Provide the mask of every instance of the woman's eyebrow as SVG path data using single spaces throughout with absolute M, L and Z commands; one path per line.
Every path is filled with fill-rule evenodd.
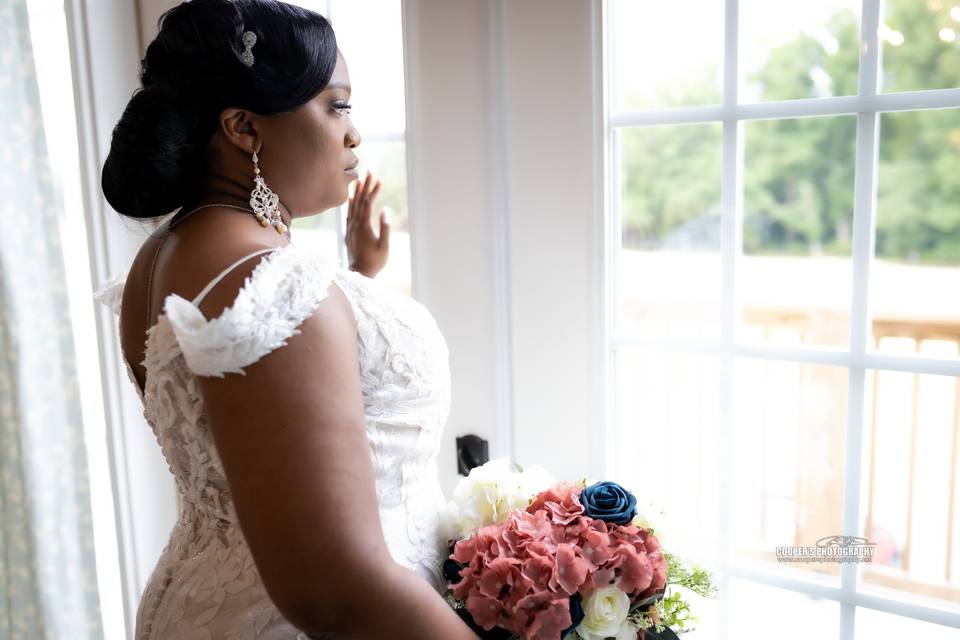
M 327 89 L 343 89 L 348 92 L 351 92 L 351 86 L 346 83 L 341 83 L 332 83 L 327 85 Z

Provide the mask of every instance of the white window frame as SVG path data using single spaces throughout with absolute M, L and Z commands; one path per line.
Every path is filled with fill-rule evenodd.
M 124 0 L 66 0 L 64 4 L 72 70 L 81 183 L 91 275 L 95 287 L 128 267 L 146 234 L 122 223 L 103 198 L 100 188 L 100 170 L 109 150 L 111 132 L 135 87 L 140 50 L 138 38 L 138 6 Z M 176 517 L 176 488 L 148 425 L 144 421 L 139 400 L 129 387 L 121 356 L 115 315 L 103 305 L 91 303 L 95 310 L 109 461 L 116 534 L 116 556 L 111 560 L 118 564 L 126 637 L 133 637 L 138 601 Z M 101 593 L 101 597 L 113 597 L 114 593 Z
M 611 36 L 614 4 L 605 0 L 603 9 L 606 92 L 607 180 L 607 246 L 614 248 L 607 257 L 608 279 L 608 328 L 616 312 L 618 256 L 622 249 L 618 175 L 620 165 L 617 145 L 618 131 L 625 128 L 700 123 L 721 123 L 722 131 L 721 207 L 722 329 L 719 343 L 688 343 L 620 333 L 609 333 L 609 363 L 614 361 L 617 350 L 634 347 L 718 356 L 722 375 L 720 441 L 729 444 L 732 430 L 733 364 L 738 357 L 842 367 L 848 369 L 848 404 L 842 508 L 842 534 L 862 537 L 861 496 L 863 465 L 865 378 L 868 369 L 960 377 L 960 360 L 868 353 L 869 285 L 874 248 L 880 114 L 938 108 L 960 108 L 960 89 L 930 90 L 883 94 L 877 92 L 882 60 L 878 35 L 882 0 L 863 0 L 861 10 L 861 37 L 858 95 L 744 104 L 738 101 L 739 0 L 724 0 L 723 100 L 720 106 L 692 107 L 614 114 Z M 744 145 L 743 124 L 747 121 L 851 114 L 857 117 L 853 221 L 852 284 L 849 349 L 841 350 L 811 347 L 797 348 L 741 343 L 734 336 L 740 308 L 736 281 L 742 250 Z M 856 609 L 862 607 L 960 629 L 960 613 L 861 591 L 855 562 L 842 564 L 839 588 L 738 565 L 729 554 L 730 451 L 720 451 L 721 538 L 718 542 L 720 591 L 724 591 L 731 576 L 840 603 L 840 640 L 853 640 Z M 721 600 L 720 627 L 726 628 L 724 605 Z M 615 373 L 608 363 L 607 377 L 614 381 Z M 607 428 L 616 431 L 613 420 Z

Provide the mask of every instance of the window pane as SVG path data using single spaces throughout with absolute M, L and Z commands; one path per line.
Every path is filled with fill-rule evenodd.
M 351 117 L 361 136 L 405 131 L 404 73 L 401 8 L 399 0 L 365 0 L 361 2 L 342 0 L 291 0 L 291 3 L 317 12 L 327 17 L 333 27 L 339 48 L 346 62 L 351 82 Z
M 960 380 L 951 376 L 913 374 L 908 372 L 868 370 L 865 388 L 865 465 L 867 473 L 864 529 L 866 537 L 877 544 L 872 563 L 861 567 L 864 590 L 895 590 L 897 599 L 906 593 L 960 602 L 960 529 L 958 525 L 958 423 Z
M 625 112 L 656 108 L 713 105 L 722 102 L 723 3 L 716 0 L 694 0 L 682 3 L 660 2 L 637 2 L 633 0 L 613 0 L 608 6 L 612 13 L 610 20 L 613 57 L 614 111 Z
M 855 640 L 874 640 L 878 638 L 921 638 L 925 640 L 955 640 L 960 632 L 956 629 L 910 618 L 866 608 L 858 608 L 856 612 L 855 625 Z
M 328 0 L 289 0 L 288 4 L 291 4 L 312 10 L 323 15 L 329 19 L 328 8 Z
M 846 368 L 754 359 L 737 359 L 735 366 L 734 418 L 732 447 L 736 461 L 733 469 L 730 523 L 735 556 L 742 562 L 773 564 L 785 571 L 817 572 L 836 582 L 840 566 L 833 562 L 776 562 L 776 546 L 814 546 L 822 538 L 841 534 L 843 477 L 845 465 L 844 450 L 847 414 L 847 372 Z
M 752 342 L 844 346 L 848 345 L 852 270 L 851 246 L 856 120 L 854 115 L 812 118 L 745 122 L 744 217 L 743 246 L 744 256 L 739 266 L 739 289 L 742 305 L 738 338 Z
M 883 14 L 878 34 L 882 47 L 882 64 L 881 85 L 884 91 L 889 92 L 960 87 L 960 42 L 957 37 L 960 30 L 960 5 L 950 0 L 886 0 L 883 4 Z
M 721 128 L 719 122 L 701 125 L 632 128 L 619 131 L 622 241 L 617 284 L 620 300 L 619 329 L 645 335 L 718 340 L 720 328 L 720 198 Z
M 838 638 L 840 607 L 837 602 L 782 589 L 754 583 L 746 580 L 732 579 L 729 583 L 729 605 L 727 638 L 731 640 L 808 640 L 812 637 Z
M 326 210 L 322 214 L 293 219 L 291 226 L 291 236 L 297 245 L 303 247 L 310 247 L 319 251 L 332 258 L 339 259 L 339 244 L 337 232 L 337 222 L 338 208 Z
M 347 64 L 352 86 L 351 105 L 351 116 L 361 135 L 401 132 L 405 130 L 404 74 L 401 9 L 400 0 L 333 0 L 330 19 L 337 38 L 337 42 Z
M 377 279 L 408 294 L 412 292 L 404 135 L 405 123 L 404 73 L 400 0 L 366 0 L 362 2 L 339 0 L 297 0 L 293 3 L 326 15 L 330 21 L 348 68 L 351 84 L 351 119 L 361 136 L 361 143 L 355 150 L 359 160 L 358 171 L 362 180 L 369 168 L 383 182 L 372 218 L 375 233 L 379 233 L 379 211 L 386 207 L 391 230 L 389 260 Z M 341 229 L 344 225 L 349 205 L 345 201 L 341 208 L 294 224 L 300 238 L 309 237 L 326 251 L 336 252 L 339 248 L 336 233 L 336 216 L 341 215 Z M 344 248 L 344 262 L 350 258 Z
M 717 466 L 720 378 L 717 356 L 658 351 L 630 347 L 617 349 L 614 355 L 617 390 L 616 400 L 615 467 L 617 474 L 643 504 L 654 503 L 664 510 L 665 526 L 661 540 L 667 549 L 707 560 L 716 558 L 718 533 L 717 488 Z M 678 454 L 684 462 L 678 463 Z
M 836 638 L 839 628 L 839 604 L 826 599 L 811 597 L 801 593 L 755 583 L 747 580 L 734 578 L 729 581 L 727 589 L 714 599 L 702 599 L 690 593 L 688 599 L 694 612 L 700 619 L 694 630 L 680 635 L 684 640 L 800 640 L 807 640 L 814 637 Z M 726 620 L 727 630 L 721 628 L 723 622 L 718 614 L 723 605 L 728 609 Z M 882 634 L 876 638 L 888 638 Z
M 741 67 L 740 102 L 769 101 L 849 95 L 856 95 L 858 88 L 860 21 L 860 0 L 815 0 L 799 3 L 773 2 L 769 0 L 741 0 L 739 5 L 740 25 L 740 63 Z
M 885 114 L 881 115 L 876 233 L 876 258 L 871 270 L 870 297 L 873 342 L 870 348 L 884 352 L 909 353 L 920 350 L 921 343 L 930 355 L 956 359 L 960 342 L 960 296 L 954 295 L 960 280 L 960 175 L 957 159 L 960 155 L 960 109 Z
M 405 146 L 403 142 L 362 143 L 355 150 L 360 161 L 358 168 L 361 179 L 365 176 L 368 169 L 381 179 L 382 183 L 377 206 L 373 213 L 373 223 L 375 231 L 379 234 L 379 221 L 377 217 L 381 208 L 387 208 L 388 222 L 391 226 L 390 247 L 390 256 L 384 269 L 377 275 L 377 279 L 406 292 L 411 294 L 411 264 Z M 348 206 L 343 206 L 345 217 Z

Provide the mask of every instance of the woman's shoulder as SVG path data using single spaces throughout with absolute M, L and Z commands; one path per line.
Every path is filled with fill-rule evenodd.
M 286 344 L 286 340 L 299 332 L 298 327 L 328 295 L 340 266 L 337 262 L 321 252 L 288 244 L 278 247 L 245 248 L 222 261 L 229 269 L 202 300 L 171 293 L 164 297 L 163 312 L 171 326 L 188 365 L 195 374 L 222 377 L 225 372 L 242 373 L 242 368 L 251 364 L 267 353 Z
M 145 240 L 131 266 L 129 279 L 135 276 L 141 299 L 149 296 L 153 315 L 160 316 L 168 297 L 172 294 L 193 301 L 200 293 L 204 294 L 199 306 L 206 317 L 216 317 L 232 305 L 238 292 L 244 289 L 261 260 L 275 252 L 280 253 L 289 245 L 287 239 L 256 226 L 238 225 L 235 217 L 243 213 L 232 209 L 212 207 L 202 212 L 203 216 L 184 219 L 174 229 L 168 227 L 170 221 Z M 263 260 L 265 266 L 256 275 L 256 280 L 267 279 L 282 270 L 296 269 L 295 262 L 308 256 L 290 256 L 283 260 Z M 131 290 L 124 292 L 134 294 L 139 293 Z

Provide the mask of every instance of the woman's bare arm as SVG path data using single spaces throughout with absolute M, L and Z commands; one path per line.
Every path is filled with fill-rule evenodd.
M 354 319 L 350 304 L 338 286 L 331 283 L 326 297 L 285 344 L 244 369 L 246 375 L 226 374 L 224 378 L 200 377 L 199 383 L 215 444 L 224 467 L 240 526 L 269 595 L 282 614 L 305 633 L 342 640 L 409 639 L 479 640 L 428 582 L 391 559 L 380 523 L 374 473 L 365 424 Z M 217 316 L 230 304 L 257 262 L 253 259 L 231 272 L 202 303 L 201 310 L 207 318 Z

